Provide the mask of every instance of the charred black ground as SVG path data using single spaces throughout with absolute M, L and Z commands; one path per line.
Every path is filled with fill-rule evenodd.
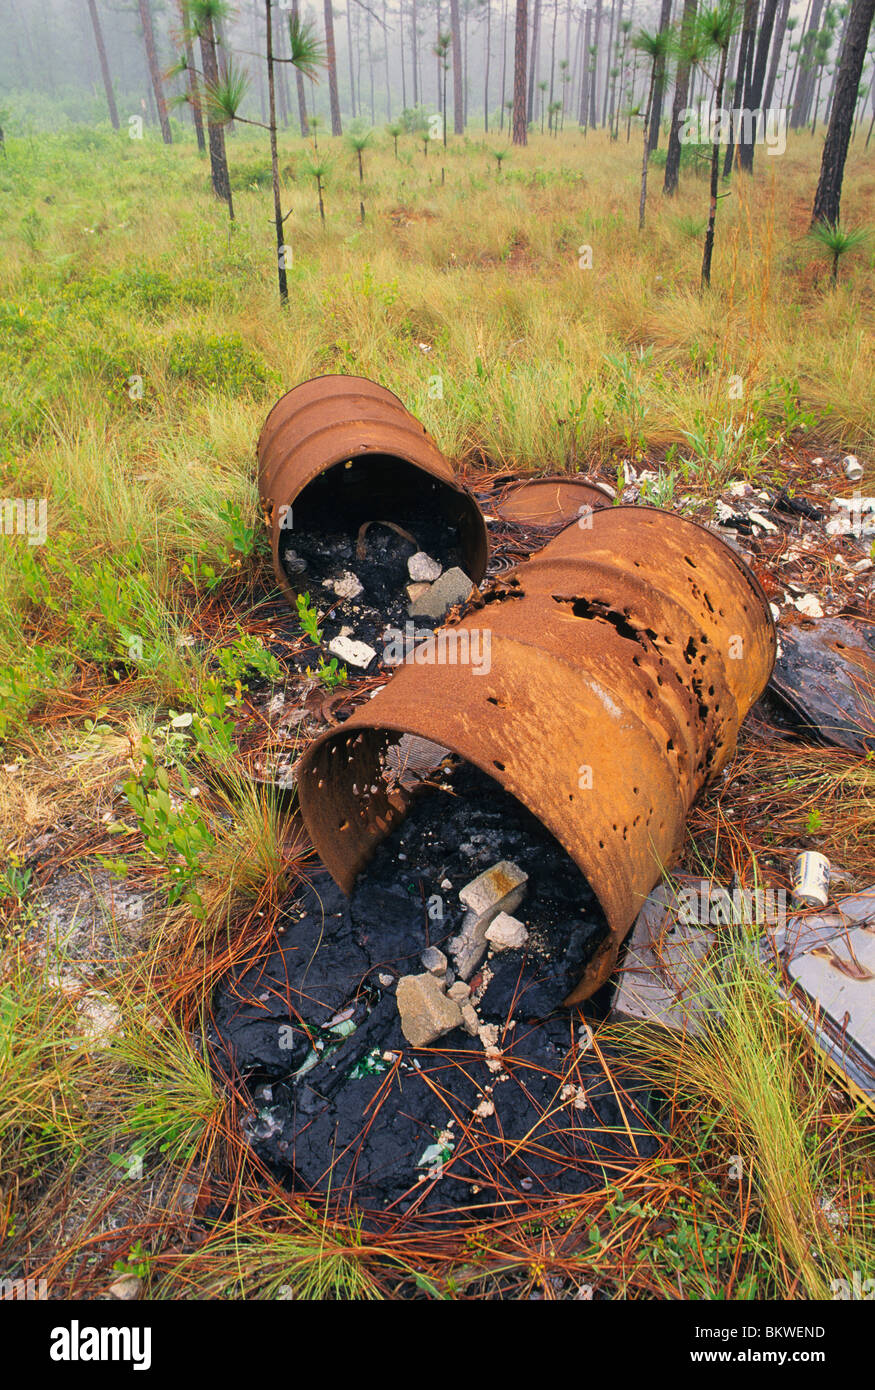
M 420 470 L 391 459 L 382 471 L 371 456 L 366 472 L 361 462 L 334 468 L 308 486 L 294 504 L 290 527 L 280 535 L 280 560 L 294 588 L 310 593 L 310 603 L 326 616 L 321 624 L 326 645 L 348 627 L 352 638 L 377 649 L 386 626 L 402 628 L 408 619 L 408 559 L 420 549 L 447 569 L 466 566 L 458 496 Z M 339 597 L 333 585 L 351 572 L 358 579 L 363 591 L 353 598 Z M 416 625 L 430 632 L 438 624 L 419 617 Z M 414 539 L 408 541 L 394 526 Z
M 656 1145 L 654 1104 L 646 1092 L 622 1097 L 623 1110 L 592 1049 L 582 1011 L 562 1009 L 562 1002 L 608 928 L 587 881 L 549 832 L 511 796 L 471 766 L 451 759 L 414 803 L 406 820 L 379 848 L 348 900 L 327 877 L 306 889 L 283 912 L 276 949 L 223 983 L 215 997 L 215 1054 L 220 1065 L 240 1073 L 254 1102 L 247 1126 L 253 1147 L 273 1170 L 296 1189 L 326 1192 L 339 1202 L 395 1215 L 506 1211 L 537 1198 L 583 1191 Z M 526 948 L 493 953 L 472 982 L 484 1031 L 476 1038 L 459 1028 L 428 1050 L 413 1050 L 402 1035 L 394 991 L 398 976 L 421 971 L 420 954 L 427 945 L 441 945 L 458 929 L 463 912 L 458 891 L 486 867 L 509 858 L 529 874 L 528 892 L 518 911 L 531 933 Z

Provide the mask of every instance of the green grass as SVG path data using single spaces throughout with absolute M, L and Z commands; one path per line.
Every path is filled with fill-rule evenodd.
M 370 1246 L 353 1223 L 336 1223 L 266 1186 L 240 1138 L 195 1040 L 212 983 L 255 940 L 268 940 L 277 900 L 306 868 L 293 818 L 244 775 L 238 719 L 247 681 L 282 679 L 250 618 L 252 588 L 270 577 L 254 477 L 254 444 L 267 411 L 281 391 L 319 372 L 361 372 L 393 388 L 455 462 L 525 469 L 594 469 L 613 481 L 624 458 L 658 470 L 648 500 L 676 507 L 684 493 L 707 499 L 729 478 L 782 479 L 782 459 L 802 446 L 843 447 L 869 460 L 873 447 L 872 245 L 859 240 L 832 290 L 829 264 L 806 236 L 819 154 L 807 136 L 791 137 L 787 155 L 732 183 L 719 209 L 711 294 L 697 292 L 708 194 L 690 162 L 675 200 L 662 204 L 658 160 L 651 171 L 646 233 L 637 234 L 640 144 L 570 129 L 511 152 L 497 136 L 428 146 L 412 133 L 372 137 L 360 191 L 356 151 L 321 134 L 326 224 L 320 221 L 311 144 L 282 132 L 280 154 L 289 261 L 289 310 L 278 306 L 266 143 L 245 131 L 227 141 L 237 220 L 231 228 L 194 147 L 76 128 L 25 140 L 7 131 L 7 160 L 0 162 L 0 456 L 4 496 L 47 500 L 47 543 L 0 536 L 0 852 L 0 1227 L 15 1258 L 50 1268 L 58 1286 L 101 1293 L 115 1266 L 142 1271 L 150 1296 L 447 1297 L 553 1296 L 549 1274 L 621 1297 L 827 1297 L 831 1279 L 872 1265 L 865 1232 L 873 1192 L 859 1115 L 823 1072 L 807 1039 L 743 956 L 727 961 L 720 1032 L 676 1051 L 642 1040 L 638 1060 L 673 1095 L 677 1120 L 668 1155 L 566 1209 L 434 1241 Z M 125 955 L 108 931 L 89 960 L 39 957 L 38 876 L 21 848 L 37 835 L 61 836 L 59 852 L 86 874 L 106 866 L 147 904 L 142 941 Z M 770 834 L 798 837 L 814 804 L 837 848 L 869 868 L 875 821 L 869 768 L 845 756 L 796 768 L 805 785 L 790 787 L 774 757 L 748 752 L 744 773 L 770 792 Z M 132 1151 L 176 1190 L 194 1171 L 225 1214 L 201 1247 L 181 1249 L 167 1238 L 179 1214 L 157 1191 L 144 1215 L 121 1164 Z M 85 1040 L 77 1003 L 93 978 L 121 1019 L 107 1050 Z M 850 228 L 864 216 L 875 186 L 858 144 L 850 153 L 842 209 Z M 80 1219 L 57 1235 L 92 1155 L 103 1164 Z M 120 1203 L 114 1247 L 97 1255 L 92 1248 L 110 1200 Z M 695 832 L 715 843 L 714 803 L 704 803 Z M 47 986 L 47 974 L 64 969 L 78 981 L 71 995 Z M 823 1200 L 838 1203 L 848 1220 L 841 1228 L 822 1220 Z M 732 1154 L 742 1158 L 745 1192 L 724 1177 Z M 328 693 L 344 676 L 322 662 L 318 674 Z M 183 863 L 186 891 L 171 899 Z

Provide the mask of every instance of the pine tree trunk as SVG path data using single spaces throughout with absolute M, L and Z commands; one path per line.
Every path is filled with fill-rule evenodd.
M 485 133 L 489 133 L 489 89 L 491 46 L 491 0 L 486 0 L 486 38 L 485 61 L 484 92 L 484 119 Z
M 712 150 L 710 186 L 709 219 L 705 238 L 701 276 L 701 289 L 710 288 L 712 260 L 718 199 L 719 171 L 719 144 L 714 140 Z M 728 44 L 722 51 L 717 85 L 715 95 L 715 106 L 718 111 L 722 108 L 723 96 L 728 56 Z
M 814 84 L 814 77 L 812 59 L 823 6 L 823 0 L 813 0 L 808 26 L 802 39 L 797 67 L 799 74 L 790 124 L 793 129 L 801 128 L 807 123 Z
M 645 114 L 643 141 L 643 150 L 639 208 L 639 220 L 638 227 L 639 233 L 644 229 L 646 209 L 647 176 L 650 151 L 649 138 L 649 116 Z M 656 76 L 656 60 L 654 59 L 651 69 L 650 85 L 645 113 L 653 111 L 653 101 Z
M 790 0 L 780 0 L 780 7 L 775 27 L 768 76 L 763 93 L 763 103 L 764 109 L 770 108 L 774 91 L 777 76 L 777 72 L 783 47 L 790 7 Z
M 418 62 L 418 46 L 416 0 L 412 0 L 412 20 L 410 29 L 411 35 L 412 59 L 413 57 L 412 72 L 413 104 L 414 110 L 419 104 L 419 86 L 417 66 Z
M 88 0 L 88 6 L 94 34 L 111 123 L 115 130 L 119 130 L 120 126 L 118 113 L 99 16 L 97 12 L 95 0 Z
M 297 68 L 295 72 L 300 130 L 302 137 L 307 138 L 309 134 L 309 122 L 307 114 L 306 95 L 303 74 Z M 292 15 L 294 19 L 299 19 L 299 7 L 298 0 L 293 0 Z
M 187 0 L 177 0 L 182 28 L 188 87 L 188 99 L 196 134 L 198 153 L 203 154 L 206 148 L 203 119 L 194 60 Z
M 332 135 L 337 136 L 342 135 L 342 127 L 339 103 L 336 62 L 336 56 L 332 0 L 324 0 L 325 51 L 328 76 Z M 374 67 L 371 62 L 371 73 Z
M 460 26 L 459 0 L 450 0 L 450 22 L 453 72 L 453 134 L 460 135 L 464 132 L 462 53 Z
M 387 8 L 386 0 L 383 0 L 383 23 L 384 45 L 385 78 L 386 88 L 386 116 L 387 122 L 391 122 L 391 88 L 388 43 L 388 31 Z
M 592 12 L 587 8 L 585 17 L 583 47 L 581 81 L 579 115 L 578 124 L 585 128 L 588 122 L 588 116 L 590 97 L 590 85 L 592 80 L 590 55 Z
M 277 125 L 272 18 L 272 0 L 265 0 L 265 12 L 266 20 L 269 130 L 271 157 L 275 231 L 276 239 L 278 282 L 281 306 L 286 307 L 288 303 L 288 292 L 285 259 L 284 235 L 279 176 L 277 140 Z
M 748 68 L 749 58 L 754 39 L 758 4 L 758 0 L 745 0 L 735 80 L 732 86 L 731 109 L 740 107 L 745 85 L 745 79 Z M 735 150 L 735 120 L 734 115 L 731 119 L 730 139 L 727 144 L 723 170 L 723 175 L 726 179 L 731 173 Z
M 532 41 L 529 65 L 527 112 L 527 123 L 533 122 L 535 116 L 534 105 L 535 82 L 540 30 L 541 0 L 535 0 L 535 4 L 532 19 Z M 514 113 L 514 121 L 516 130 L 516 113 Z
M 860 81 L 875 9 L 875 0 L 853 0 L 835 90 L 835 94 L 823 151 L 820 175 L 813 208 L 812 223 L 824 222 L 834 226 L 839 222 L 841 193 L 845 163 Z
M 507 98 L 506 87 L 507 65 L 507 40 L 508 18 L 508 0 L 502 0 L 502 62 L 500 92 L 501 97 L 500 114 L 500 132 L 503 132 L 505 116 L 505 102 Z
M 227 203 L 232 221 L 234 216 L 224 137 L 223 127 L 210 119 L 208 112 L 207 118 L 208 140 L 210 156 L 212 184 L 215 195 Z M 200 23 L 200 34 L 201 62 L 204 79 L 207 85 L 214 84 L 219 80 L 215 35 L 211 18 L 208 14 Z
M 142 27 L 148 67 L 163 140 L 168 145 L 172 143 L 172 135 L 170 127 L 155 43 L 150 4 L 150 0 L 139 0 L 139 11 Z
M 614 28 L 616 9 L 616 0 L 611 0 L 611 6 L 608 41 L 606 53 L 606 62 L 603 101 L 601 116 L 601 126 L 606 126 L 608 103 L 611 82 L 610 73 L 613 61 Z
M 778 0 L 766 0 L 761 21 L 755 59 L 753 64 L 750 81 L 745 90 L 744 107 L 751 112 L 759 109 L 763 91 L 767 60 L 775 22 Z M 749 134 L 746 139 L 744 129 L 739 143 L 741 168 L 750 173 L 753 169 L 755 132 L 751 120 Z
M 653 106 L 649 116 L 649 148 L 652 153 L 658 146 L 662 114 L 662 108 L 665 89 L 666 60 L 663 55 L 657 62 L 652 101 Z M 666 30 L 671 22 L 672 0 L 662 0 L 659 28 L 660 32 Z
M 597 118 L 597 107 L 598 65 L 602 16 L 602 0 L 596 0 L 593 42 L 597 52 L 593 56 L 592 69 L 590 79 L 590 104 L 589 125 L 595 129 Z
M 515 36 L 514 47 L 514 93 L 513 118 L 513 144 L 521 146 L 527 145 L 527 95 L 526 91 L 527 43 L 527 0 L 516 0 Z
M 663 191 L 666 196 L 673 196 L 678 186 L 681 154 L 680 137 L 682 111 L 687 107 L 690 79 L 690 66 L 688 62 L 681 61 L 677 68 L 671 126 L 666 156 Z M 695 22 L 697 6 L 697 0 L 685 0 L 681 24 L 682 33 L 691 33 Z

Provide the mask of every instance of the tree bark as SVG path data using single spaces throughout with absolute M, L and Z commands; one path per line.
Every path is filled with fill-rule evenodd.
M 649 149 L 651 153 L 658 147 L 665 87 L 666 59 L 663 55 L 656 64 L 655 79 L 653 86 L 652 107 L 649 116 Z M 659 28 L 660 33 L 668 28 L 671 22 L 672 0 L 662 0 Z
M 275 231 L 276 238 L 278 282 L 281 306 L 288 307 L 288 293 L 285 260 L 284 235 L 278 164 L 275 79 L 273 52 L 272 6 L 271 0 L 265 0 L 267 47 L 268 99 L 269 113 L 269 130 L 271 157 Z
M 588 117 L 590 98 L 590 85 L 592 80 L 590 47 L 591 43 L 591 34 L 592 12 L 588 7 L 585 14 L 579 114 L 578 124 L 585 128 L 588 122 Z
M 754 61 L 750 80 L 745 89 L 744 107 L 751 112 L 759 110 L 763 91 L 768 54 L 775 22 L 778 0 L 765 0 Z M 748 139 L 743 126 L 741 139 L 739 143 L 740 166 L 749 173 L 753 171 L 755 131 L 751 120 L 748 130 Z
M 484 123 L 485 133 L 489 133 L 489 89 L 491 46 L 491 0 L 486 0 L 486 28 L 485 53 L 484 100 Z
M 714 140 L 712 148 L 710 183 L 709 218 L 705 238 L 701 276 L 701 289 L 710 288 L 712 259 L 718 201 L 719 167 L 719 144 Z M 722 48 L 718 79 L 715 94 L 715 106 L 718 111 L 722 108 L 722 104 L 728 56 L 728 42 L 726 47 Z
M 823 0 L 812 0 L 809 23 L 801 41 L 799 58 L 797 66 L 799 74 L 790 125 L 794 129 L 800 128 L 807 123 L 814 83 L 812 59 L 823 6 Z
M 832 109 L 823 151 L 820 175 L 813 207 L 812 225 L 821 221 L 835 226 L 839 221 L 843 175 L 859 86 L 875 9 L 875 0 L 853 0 L 837 79 Z
M 223 127 L 212 120 L 207 114 L 207 125 L 213 190 L 216 196 L 228 203 L 230 217 L 234 220 L 233 205 L 225 146 Z M 219 79 L 215 34 L 211 18 L 208 14 L 201 22 L 199 35 L 202 69 L 205 81 L 208 85 L 217 83 Z
M 120 126 L 118 113 L 99 16 L 97 12 L 95 0 L 88 0 L 88 6 L 94 34 L 111 123 L 115 130 L 119 130 Z
M 139 11 L 142 27 L 148 67 L 157 110 L 158 118 L 164 143 L 168 145 L 172 143 L 172 136 L 156 51 L 150 4 L 150 0 L 139 0 Z
M 419 104 L 418 57 L 417 15 L 416 8 L 416 0 L 412 0 L 411 44 L 413 61 L 412 68 L 413 103 L 414 110 Z
M 678 186 L 681 151 L 680 140 L 681 112 L 687 107 L 690 77 L 690 64 L 682 59 L 677 68 L 671 126 L 666 156 L 663 191 L 666 196 L 673 196 Z M 682 34 L 691 34 L 695 21 L 698 0 L 684 0 L 684 5 L 681 26 Z
M 527 122 L 532 122 L 535 116 L 534 105 L 534 100 L 536 73 L 540 28 L 541 0 L 535 0 L 535 4 L 532 19 L 532 41 L 529 68 L 527 114 Z
M 745 0 L 735 80 L 732 86 L 731 109 L 740 107 L 745 87 L 746 74 L 749 68 L 749 61 L 755 33 L 758 4 L 758 0 Z M 735 149 L 735 117 L 731 118 L 730 137 L 727 146 L 723 170 L 724 179 L 731 173 Z
M 527 43 L 527 0 L 516 0 L 515 38 L 514 49 L 514 95 L 513 118 L 513 144 L 521 146 L 527 145 L 527 95 L 526 91 Z
M 306 97 L 304 78 L 300 70 L 296 68 L 295 72 L 299 117 L 299 124 L 302 137 L 307 138 L 309 134 L 309 122 L 307 114 Z M 299 18 L 299 7 L 298 0 L 293 0 L 292 15 L 295 19 Z
M 772 54 L 768 76 L 763 95 L 763 102 L 764 108 L 770 108 L 776 81 L 778 68 L 783 47 L 790 7 L 790 0 L 781 0 L 772 47 Z
M 589 125 L 595 128 L 597 121 L 597 97 L 600 36 L 602 17 L 602 6 L 603 0 L 596 0 L 596 6 L 594 24 L 593 44 L 596 50 L 593 56 L 590 84 L 590 104 Z
M 326 65 L 328 72 L 332 135 L 337 136 L 342 135 L 342 126 L 340 113 L 337 78 L 335 45 L 332 0 L 324 0 L 324 18 L 326 41 Z M 371 73 L 373 68 L 371 63 Z
M 453 134 L 460 135 L 464 132 L 463 98 L 462 51 L 460 27 L 459 0 L 450 0 L 450 23 L 453 73 Z
M 206 148 L 202 111 L 195 68 L 187 0 L 178 0 L 179 11 L 182 30 L 188 85 L 188 98 L 196 134 L 198 153 L 203 154 Z
M 647 182 L 648 165 L 650 152 L 649 139 L 649 114 L 653 109 L 653 102 L 657 62 L 654 58 L 651 68 L 650 85 L 645 113 L 645 120 L 643 138 L 643 149 L 639 209 L 639 218 L 638 229 L 640 233 L 645 225 Z
M 603 128 L 606 124 L 608 104 L 611 83 L 610 74 L 613 62 L 614 27 L 616 8 L 616 0 L 612 0 L 610 16 L 608 41 L 606 55 L 606 62 L 601 122 Z

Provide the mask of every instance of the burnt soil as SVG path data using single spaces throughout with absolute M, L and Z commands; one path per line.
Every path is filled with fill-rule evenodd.
M 239 1076 L 253 1103 L 243 1126 L 256 1153 L 278 1177 L 296 1190 L 331 1193 L 333 1201 L 393 1217 L 507 1213 L 538 1199 L 575 1194 L 611 1179 L 631 1158 L 653 1152 L 659 1142 L 656 1105 L 648 1091 L 618 1089 L 623 1070 L 612 1057 L 613 1086 L 590 1045 L 582 1011 L 561 1006 L 607 928 L 594 894 L 568 855 L 533 815 L 478 770 L 451 758 L 414 802 L 406 820 L 381 844 L 348 898 L 324 875 L 286 903 L 279 917 L 275 949 L 224 979 L 214 998 L 213 1058 L 220 1071 Z M 476 874 L 507 857 L 530 875 L 526 896 L 517 911 L 530 933 L 525 949 L 491 953 L 471 982 L 481 1023 L 495 1025 L 498 1056 L 486 1054 L 486 1041 L 459 1028 L 423 1051 L 411 1048 L 402 1034 L 394 994 L 397 976 L 422 971 L 419 955 L 427 945 L 440 946 L 457 931 L 464 913 L 457 894 Z
M 402 630 L 409 620 L 407 584 L 411 583 L 407 561 L 419 549 L 441 564 L 444 571 L 456 566 L 466 569 L 456 527 L 441 516 L 436 493 L 431 507 L 423 504 L 422 496 L 409 498 L 403 492 L 389 505 L 356 497 L 346 500 L 335 491 L 309 489 L 295 509 L 293 528 L 281 532 L 279 556 L 291 584 L 299 592 L 307 592 L 319 613 L 325 648 L 347 626 L 350 639 L 367 643 L 378 652 L 365 673 L 372 674 L 378 669 L 384 629 L 390 626 Z M 339 579 L 347 571 L 357 576 L 363 591 L 354 598 L 338 598 L 329 581 Z M 434 630 L 438 623 L 419 616 L 415 626 L 425 634 Z M 363 539 L 364 558 L 357 554 L 358 531 L 365 521 L 370 523 Z M 415 545 L 385 524 L 389 520 L 415 538 Z M 304 665 L 313 659 L 311 650 L 300 660 Z

